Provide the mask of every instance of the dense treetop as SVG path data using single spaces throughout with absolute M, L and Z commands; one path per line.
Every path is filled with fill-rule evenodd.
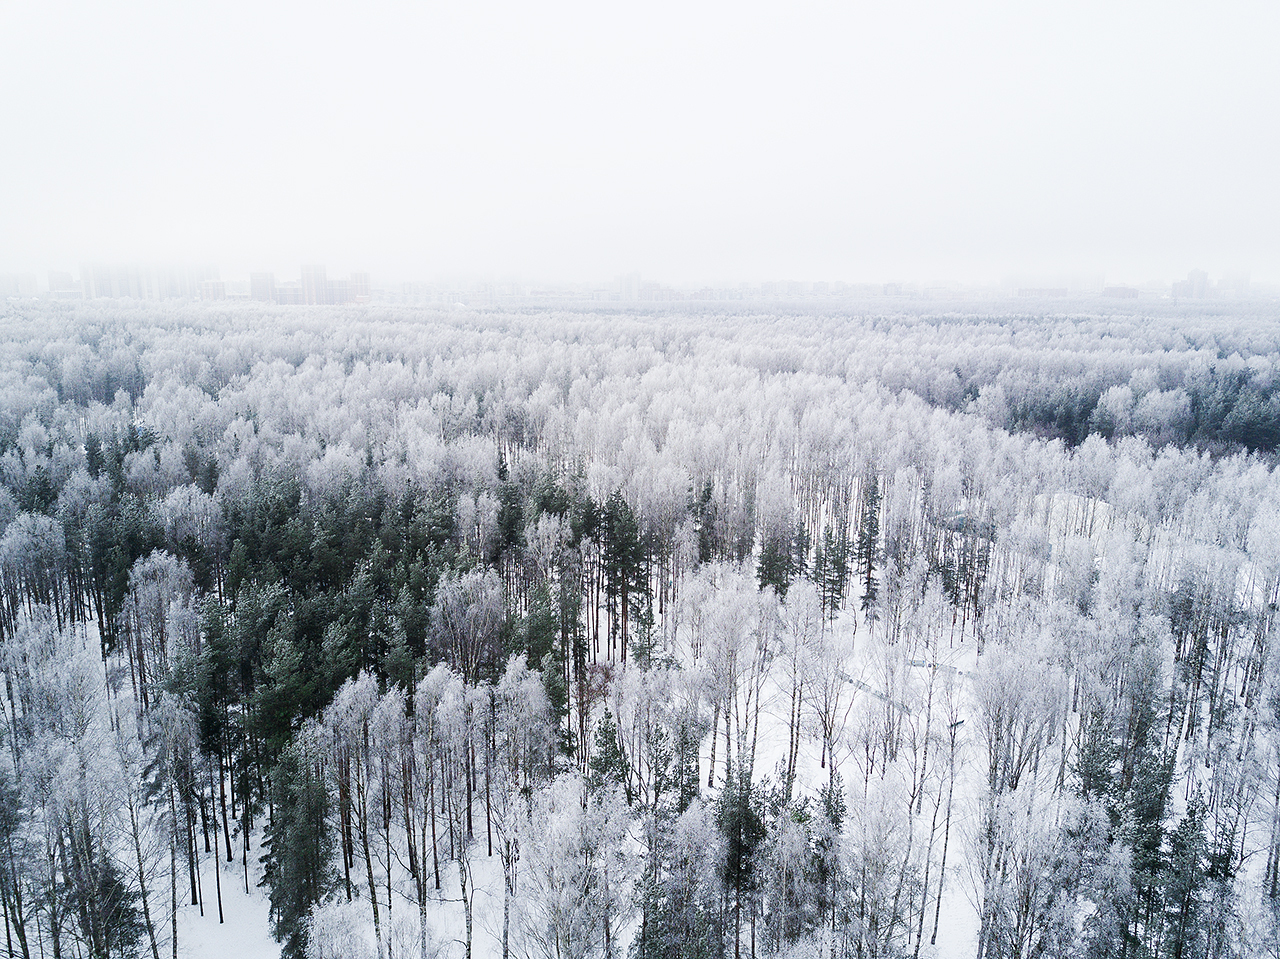
M 203 902 L 201 856 L 240 861 L 247 888 L 250 844 L 260 841 L 275 933 L 290 956 L 408 948 L 426 956 L 445 924 L 472 950 L 479 856 L 500 864 L 501 948 L 531 955 L 704 955 L 811 948 L 852 955 L 935 955 L 942 905 L 971 901 L 978 955 L 1219 955 L 1242 947 L 1244 923 L 1280 937 L 1280 673 L 1271 654 L 1280 589 L 1279 328 L 1265 305 L 1239 303 L 1073 314 L 927 303 L 887 313 L 452 312 L 379 305 L 338 309 L 88 302 L 9 305 L 0 320 L 0 657 L 8 684 L 0 791 L 0 842 L 10 844 L 0 891 L 12 955 L 65 949 L 102 957 L 175 949 L 179 898 Z

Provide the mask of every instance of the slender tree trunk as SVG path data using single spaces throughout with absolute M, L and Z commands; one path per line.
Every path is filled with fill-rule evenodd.
M 242 823 L 242 863 L 246 896 L 250 893 L 247 863 L 247 856 L 249 849 L 249 802 L 245 800 L 242 807 L 243 816 Z
M 391 827 L 392 819 L 390 782 L 384 782 L 383 830 L 384 850 L 386 858 L 387 919 L 388 932 L 387 941 L 388 958 L 391 958 L 392 942 L 392 912 L 393 908 L 392 881 Z
M 172 820 L 170 832 L 171 888 L 171 937 L 172 959 L 177 959 L 178 953 L 177 906 L 176 851 L 176 809 L 173 801 L 172 788 L 170 786 L 170 808 Z M 247 885 L 247 871 L 246 874 L 246 893 L 248 892 Z
M 468 881 L 469 863 L 460 858 L 458 862 L 461 896 L 464 906 L 465 928 L 465 959 L 472 959 L 473 927 L 472 898 L 470 894 Z
M 720 703 L 718 698 L 713 705 L 713 717 L 707 785 L 710 789 L 714 784 L 714 771 L 716 759 L 716 747 L 718 736 L 718 730 L 720 710 Z
M 199 906 L 200 916 L 204 915 L 201 883 L 199 873 L 199 848 L 195 828 L 195 814 L 193 809 L 188 808 L 188 850 L 188 864 L 192 885 L 192 904 Z
M 56 852 L 47 840 L 47 853 L 49 861 L 49 894 L 48 898 L 49 926 L 53 959 L 61 959 L 62 955 L 61 936 L 61 927 L 63 914 L 58 894 L 57 869 Z
M 740 915 L 741 899 L 741 894 L 740 883 L 735 884 L 734 930 L 734 953 L 735 959 L 741 959 Z
M 354 863 L 354 842 L 352 834 L 350 771 L 349 759 L 341 753 L 338 760 L 338 785 L 339 817 L 343 863 L 344 888 L 348 903 L 352 900 L 351 868 Z
M 604 893 L 603 924 L 605 941 L 604 946 L 604 959 L 613 959 L 613 941 L 610 902 L 609 876 L 607 867 L 603 870 L 604 878 Z
M 212 766 L 209 770 L 210 786 L 210 805 L 214 818 L 213 828 L 214 836 L 213 864 L 215 875 L 215 882 L 219 919 L 219 924 L 224 924 L 224 914 L 221 893 L 219 856 L 217 855 L 216 842 L 217 825 L 216 812 L 212 798 L 213 789 Z M 221 763 L 219 758 L 219 767 L 221 770 Z
M 490 779 L 491 775 L 493 747 L 492 743 L 493 725 L 496 721 L 496 701 L 491 691 L 490 697 L 493 714 L 489 731 L 486 736 L 485 756 L 486 760 L 484 773 L 485 777 L 485 795 L 487 846 L 487 855 L 491 858 L 493 854 L 493 840 Z
M 513 892 L 512 871 L 510 840 L 506 840 L 503 858 L 504 876 L 503 922 L 502 935 L 502 959 L 509 959 L 510 900 Z
M 14 955 L 13 942 L 13 936 L 10 912 L 10 902 L 8 880 L 7 874 L 0 883 L 0 908 L 3 912 L 5 927 L 6 949 L 9 956 Z
M 377 950 L 380 958 L 383 954 L 383 941 L 380 915 L 369 840 L 369 833 L 367 815 L 367 806 L 362 795 L 360 801 L 360 826 L 359 830 L 364 860 L 366 865 L 368 887 L 372 912 Z
M 435 889 L 439 892 L 441 888 L 441 881 L 438 848 L 435 788 L 435 782 L 434 763 L 430 764 L 429 783 L 430 822 L 432 842 L 432 851 L 435 885 Z
M 940 918 L 941 902 L 945 886 L 945 869 L 949 844 L 949 832 L 951 821 L 955 774 L 954 761 L 954 743 L 953 741 L 950 774 L 950 779 L 948 787 L 947 808 L 944 827 L 944 841 L 939 871 L 938 895 L 935 910 L 934 924 L 931 939 L 931 945 L 936 945 Z
M 233 855 L 229 827 L 229 821 L 227 810 L 226 778 L 224 773 L 223 756 L 219 755 L 218 759 L 219 781 L 219 791 L 222 821 L 226 851 L 226 861 L 230 864 L 233 860 Z
M 146 873 L 141 844 L 141 828 L 134 796 L 130 793 L 127 800 L 133 843 L 138 871 L 138 882 L 145 926 L 148 936 L 153 959 L 159 959 L 157 938 L 151 914 L 146 879 Z
M 26 920 L 22 900 L 22 892 L 18 877 L 11 843 L 9 845 L 10 865 L 9 876 L 11 881 L 5 884 L 11 888 L 11 907 L 15 930 L 23 959 L 30 959 L 29 946 L 26 929 Z

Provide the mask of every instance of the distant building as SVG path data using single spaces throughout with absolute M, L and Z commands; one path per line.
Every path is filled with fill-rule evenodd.
M 638 272 L 617 276 L 615 283 L 615 290 L 623 301 L 632 302 L 640 299 L 641 285 L 641 278 Z
M 38 291 L 36 278 L 35 274 L 10 274 L 0 275 L 0 297 L 31 297 L 36 296 Z
M 1138 297 L 1139 291 L 1135 288 L 1123 286 L 1112 286 L 1103 288 L 1102 295 L 1105 297 L 1125 299 Z
M 177 298 L 188 299 L 201 297 L 204 282 L 220 280 L 216 267 L 173 267 L 145 268 L 123 265 L 87 264 L 82 266 L 80 287 L 84 298 L 131 298 L 149 300 L 160 300 Z
M 188 299 L 202 296 L 203 284 L 209 281 L 219 281 L 220 277 L 217 268 L 207 267 L 166 267 L 144 273 L 144 282 L 148 286 L 147 299 Z
M 318 265 L 302 266 L 300 283 L 304 303 L 311 305 L 329 303 L 329 292 L 327 285 L 325 267 Z
M 250 296 L 252 300 L 263 302 L 271 302 L 276 299 L 275 278 L 273 273 L 250 273 Z
M 1068 289 L 1064 287 L 1021 287 L 1016 290 L 1019 297 L 1048 298 L 1064 297 L 1068 295 Z
M 297 281 L 283 281 L 274 287 L 275 302 L 288 305 L 300 305 L 306 303 L 301 283 Z
M 227 298 L 226 284 L 222 281 L 218 280 L 205 280 L 201 285 L 200 299 L 205 300 L 223 300 Z
M 353 272 L 350 276 L 349 286 L 352 299 L 356 302 L 367 302 L 370 298 L 371 294 L 370 289 L 370 275 L 366 272 Z
M 1175 297 L 1191 298 L 1198 299 L 1206 298 L 1209 294 L 1208 273 L 1202 270 L 1194 270 L 1189 272 L 1186 281 L 1176 282 L 1172 285 L 1172 292 Z
M 49 291 L 51 296 L 58 299 L 79 298 L 82 294 L 81 287 L 75 280 L 72 274 L 68 272 L 50 271 L 48 275 Z
M 1222 276 L 1217 285 L 1219 292 L 1236 297 L 1247 297 L 1250 292 L 1250 278 L 1248 273 L 1229 273 Z
M 131 298 L 142 299 L 146 298 L 140 269 L 133 267 L 96 264 L 86 264 L 81 267 L 81 281 L 83 294 L 86 299 L 105 298 Z

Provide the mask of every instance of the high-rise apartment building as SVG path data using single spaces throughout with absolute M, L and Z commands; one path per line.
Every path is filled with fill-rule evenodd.
M 293 281 L 283 280 L 277 281 L 273 273 L 256 272 L 249 274 L 248 297 L 256 301 L 283 304 L 331 305 L 367 301 L 370 296 L 369 274 L 361 272 L 351 274 L 349 279 L 328 279 L 325 265 L 313 264 L 301 267 L 299 280 Z M 228 286 L 228 296 L 232 295 L 232 289 Z
M 329 302 L 329 293 L 327 286 L 325 267 L 318 265 L 302 266 L 300 280 L 303 298 L 303 302 L 307 304 L 323 304 Z
M 276 303 L 288 305 L 300 305 L 306 302 L 301 284 L 297 281 L 282 281 L 274 286 L 274 298 Z
M 201 283 L 200 296 L 201 300 L 223 300 L 227 298 L 226 283 L 220 280 L 206 280 Z
M 370 297 L 370 275 L 366 272 L 354 272 L 350 274 L 349 288 L 351 297 L 355 302 L 367 302 Z
M 1175 297 L 1194 298 L 1199 299 L 1207 297 L 1210 292 L 1207 272 L 1202 270 L 1195 270 L 1188 272 L 1187 281 L 1175 282 L 1172 287 L 1172 292 Z
M 37 282 L 35 274 L 24 273 L 22 274 L 10 274 L 0 275 L 0 296 L 7 297 L 34 297 L 37 293 Z
M 250 273 L 250 296 L 252 300 L 263 302 L 273 302 L 276 297 L 276 287 L 274 273 Z
M 220 280 L 217 267 L 174 267 L 144 268 L 124 265 L 84 264 L 81 270 L 81 290 L 85 298 L 110 297 L 152 300 L 197 298 L 202 295 L 204 282 Z
M 80 296 L 81 289 L 70 272 L 50 271 L 48 275 L 49 291 L 55 297 Z

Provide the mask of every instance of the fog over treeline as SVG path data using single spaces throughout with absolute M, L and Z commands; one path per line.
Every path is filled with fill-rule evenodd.
M 1234 301 L 1062 314 L 1041 306 L 914 305 L 893 312 L 447 311 L 380 304 L 341 308 L 88 301 L 11 303 L 0 321 L 0 665 L 5 673 L 0 769 L 0 894 L 9 956 L 182 956 L 179 915 L 261 887 L 284 956 L 740 957 L 744 956 L 1213 957 L 1280 954 L 1280 665 L 1271 648 L 1280 593 L 1280 330 L 1271 305 Z

